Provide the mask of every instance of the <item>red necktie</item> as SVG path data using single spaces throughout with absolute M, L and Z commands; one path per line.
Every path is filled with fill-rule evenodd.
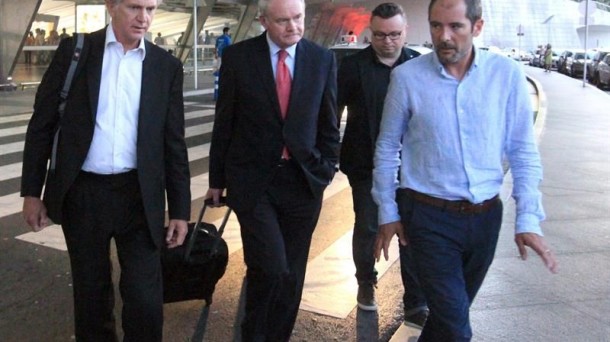
M 289 70 L 286 64 L 285 65 L 285 60 L 288 55 L 285 50 L 280 50 L 278 53 L 278 61 L 276 71 L 276 89 L 280 107 L 282 119 L 285 119 L 287 112 L 290 95 L 291 87 L 291 78 Z M 282 153 L 282 157 L 285 159 L 291 158 L 285 146 Z

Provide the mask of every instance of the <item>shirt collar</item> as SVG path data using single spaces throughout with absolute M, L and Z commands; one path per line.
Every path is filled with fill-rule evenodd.
M 481 61 L 482 55 L 481 50 L 476 48 L 477 47 L 473 45 L 472 50 L 473 48 L 473 54 L 474 56 L 472 64 L 470 68 L 471 70 L 479 65 Z
M 269 35 L 267 32 L 266 37 L 270 50 L 271 57 L 277 54 L 282 49 L 270 39 Z M 288 56 L 292 57 L 293 59 L 295 58 L 296 50 L 297 43 L 290 46 L 284 49 L 288 54 Z
M 113 44 L 122 44 L 118 42 L 115 35 L 111 24 L 109 24 L 106 31 L 105 46 L 107 46 Z M 139 44 L 138 47 L 132 50 L 138 51 L 140 54 L 142 62 L 145 58 L 146 52 L 145 46 L 144 39 L 141 39 Z

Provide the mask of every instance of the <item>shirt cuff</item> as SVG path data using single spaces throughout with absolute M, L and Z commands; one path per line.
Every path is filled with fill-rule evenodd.
M 538 216 L 534 214 L 528 213 L 517 215 L 515 227 L 515 234 L 526 233 L 534 233 L 540 236 L 543 236 L 542 230 L 540 226 L 540 220 Z
M 394 201 L 389 201 L 391 202 L 378 207 L 378 225 L 387 224 L 387 223 L 396 222 L 401 220 L 400 216 L 398 213 L 398 204 Z

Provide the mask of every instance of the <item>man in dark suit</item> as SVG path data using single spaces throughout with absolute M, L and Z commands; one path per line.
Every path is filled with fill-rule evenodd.
M 227 47 L 223 54 L 215 122 L 210 153 L 210 187 L 207 196 L 217 201 L 226 187 L 227 203 L 236 213 L 241 226 L 245 262 L 248 268 L 246 276 L 246 312 L 242 327 L 242 336 L 245 341 L 288 341 L 298 313 L 311 238 L 320 213 L 323 191 L 333 178 L 338 155 L 339 134 L 336 115 L 336 65 L 332 53 L 302 38 L 304 27 L 305 4 L 303 0 L 270 0 L 259 2 L 260 21 L 267 31 L 262 35 Z M 286 81 L 287 77 L 290 90 L 285 91 Z
M 110 240 L 114 238 L 121 267 L 120 289 L 123 301 L 122 324 L 125 341 L 161 341 L 163 317 L 162 285 L 160 251 L 164 244 L 171 248 L 181 244 L 187 231 L 187 221 L 190 217 L 190 179 L 187 152 L 184 136 L 184 114 L 182 93 L 183 71 L 179 61 L 144 38 L 158 4 L 156 0 L 105 0 L 112 21 L 109 27 L 87 35 L 62 119 L 57 113 L 61 90 L 74 52 L 74 39 L 65 39 L 61 44 L 39 87 L 25 143 L 21 194 L 24 198 L 23 216 L 35 232 L 43 229 L 51 219 L 62 226 L 71 260 L 74 294 L 76 341 L 117 341 L 113 312 L 114 299 L 111 275 Z M 61 127 L 53 185 L 47 182 L 43 203 L 40 198 L 55 130 L 59 123 Z M 164 229 L 166 195 L 169 209 L 169 229 Z
M 338 72 L 338 107 L 340 116 L 346 106 L 348 111 L 347 122 L 341 148 L 340 168 L 348 177 L 351 186 L 355 219 L 352 246 L 353 257 L 356 268 L 356 278 L 359 284 L 357 297 L 358 307 L 363 310 L 376 311 L 377 307 L 374 291 L 377 280 L 377 272 L 375 268 L 374 248 L 378 227 L 377 217 L 379 212 L 371 194 L 374 150 L 382 114 L 383 106 L 393 68 L 413 58 L 420 56 L 418 52 L 404 46 L 407 38 L 407 18 L 401 6 L 394 3 L 382 3 L 371 12 L 370 29 L 372 34 L 371 45 L 355 54 L 344 58 Z M 426 320 L 428 312 L 425 299 L 413 267 L 408 246 L 400 245 L 401 274 L 405 292 L 403 299 L 405 324 L 421 328 Z

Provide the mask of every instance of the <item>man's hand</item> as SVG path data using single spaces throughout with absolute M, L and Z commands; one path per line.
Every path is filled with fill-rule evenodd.
M 47 210 L 44 204 L 40 198 L 29 196 L 25 196 L 24 198 L 22 215 L 27 224 L 31 227 L 32 230 L 36 232 L 40 231 L 49 225 L 49 219 L 47 215 Z
M 184 241 L 188 231 L 188 223 L 184 220 L 179 220 L 173 219 L 170 220 L 166 235 L 166 243 L 168 248 L 173 248 L 182 245 Z
M 398 235 L 400 244 L 407 246 L 408 241 L 404 233 L 403 226 L 399 220 L 398 221 L 389 223 L 381 225 L 380 224 L 375 243 L 374 252 L 374 256 L 377 262 L 380 260 L 381 251 L 383 250 L 384 254 L 384 257 L 386 261 L 389 259 L 389 246 L 390 242 L 394 235 Z
M 534 233 L 521 233 L 515 235 L 515 242 L 517 245 L 521 259 L 526 261 L 527 257 L 527 251 L 526 246 L 534 250 L 540 257 L 549 271 L 553 273 L 558 273 L 558 263 L 553 253 L 549 247 L 545 244 L 544 238 Z
M 223 205 L 224 204 L 220 202 L 220 199 L 224 191 L 224 189 L 213 188 L 209 188 L 205 196 L 204 195 L 204 200 L 211 199 L 213 200 L 213 204 L 212 207 L 219 207 Z

